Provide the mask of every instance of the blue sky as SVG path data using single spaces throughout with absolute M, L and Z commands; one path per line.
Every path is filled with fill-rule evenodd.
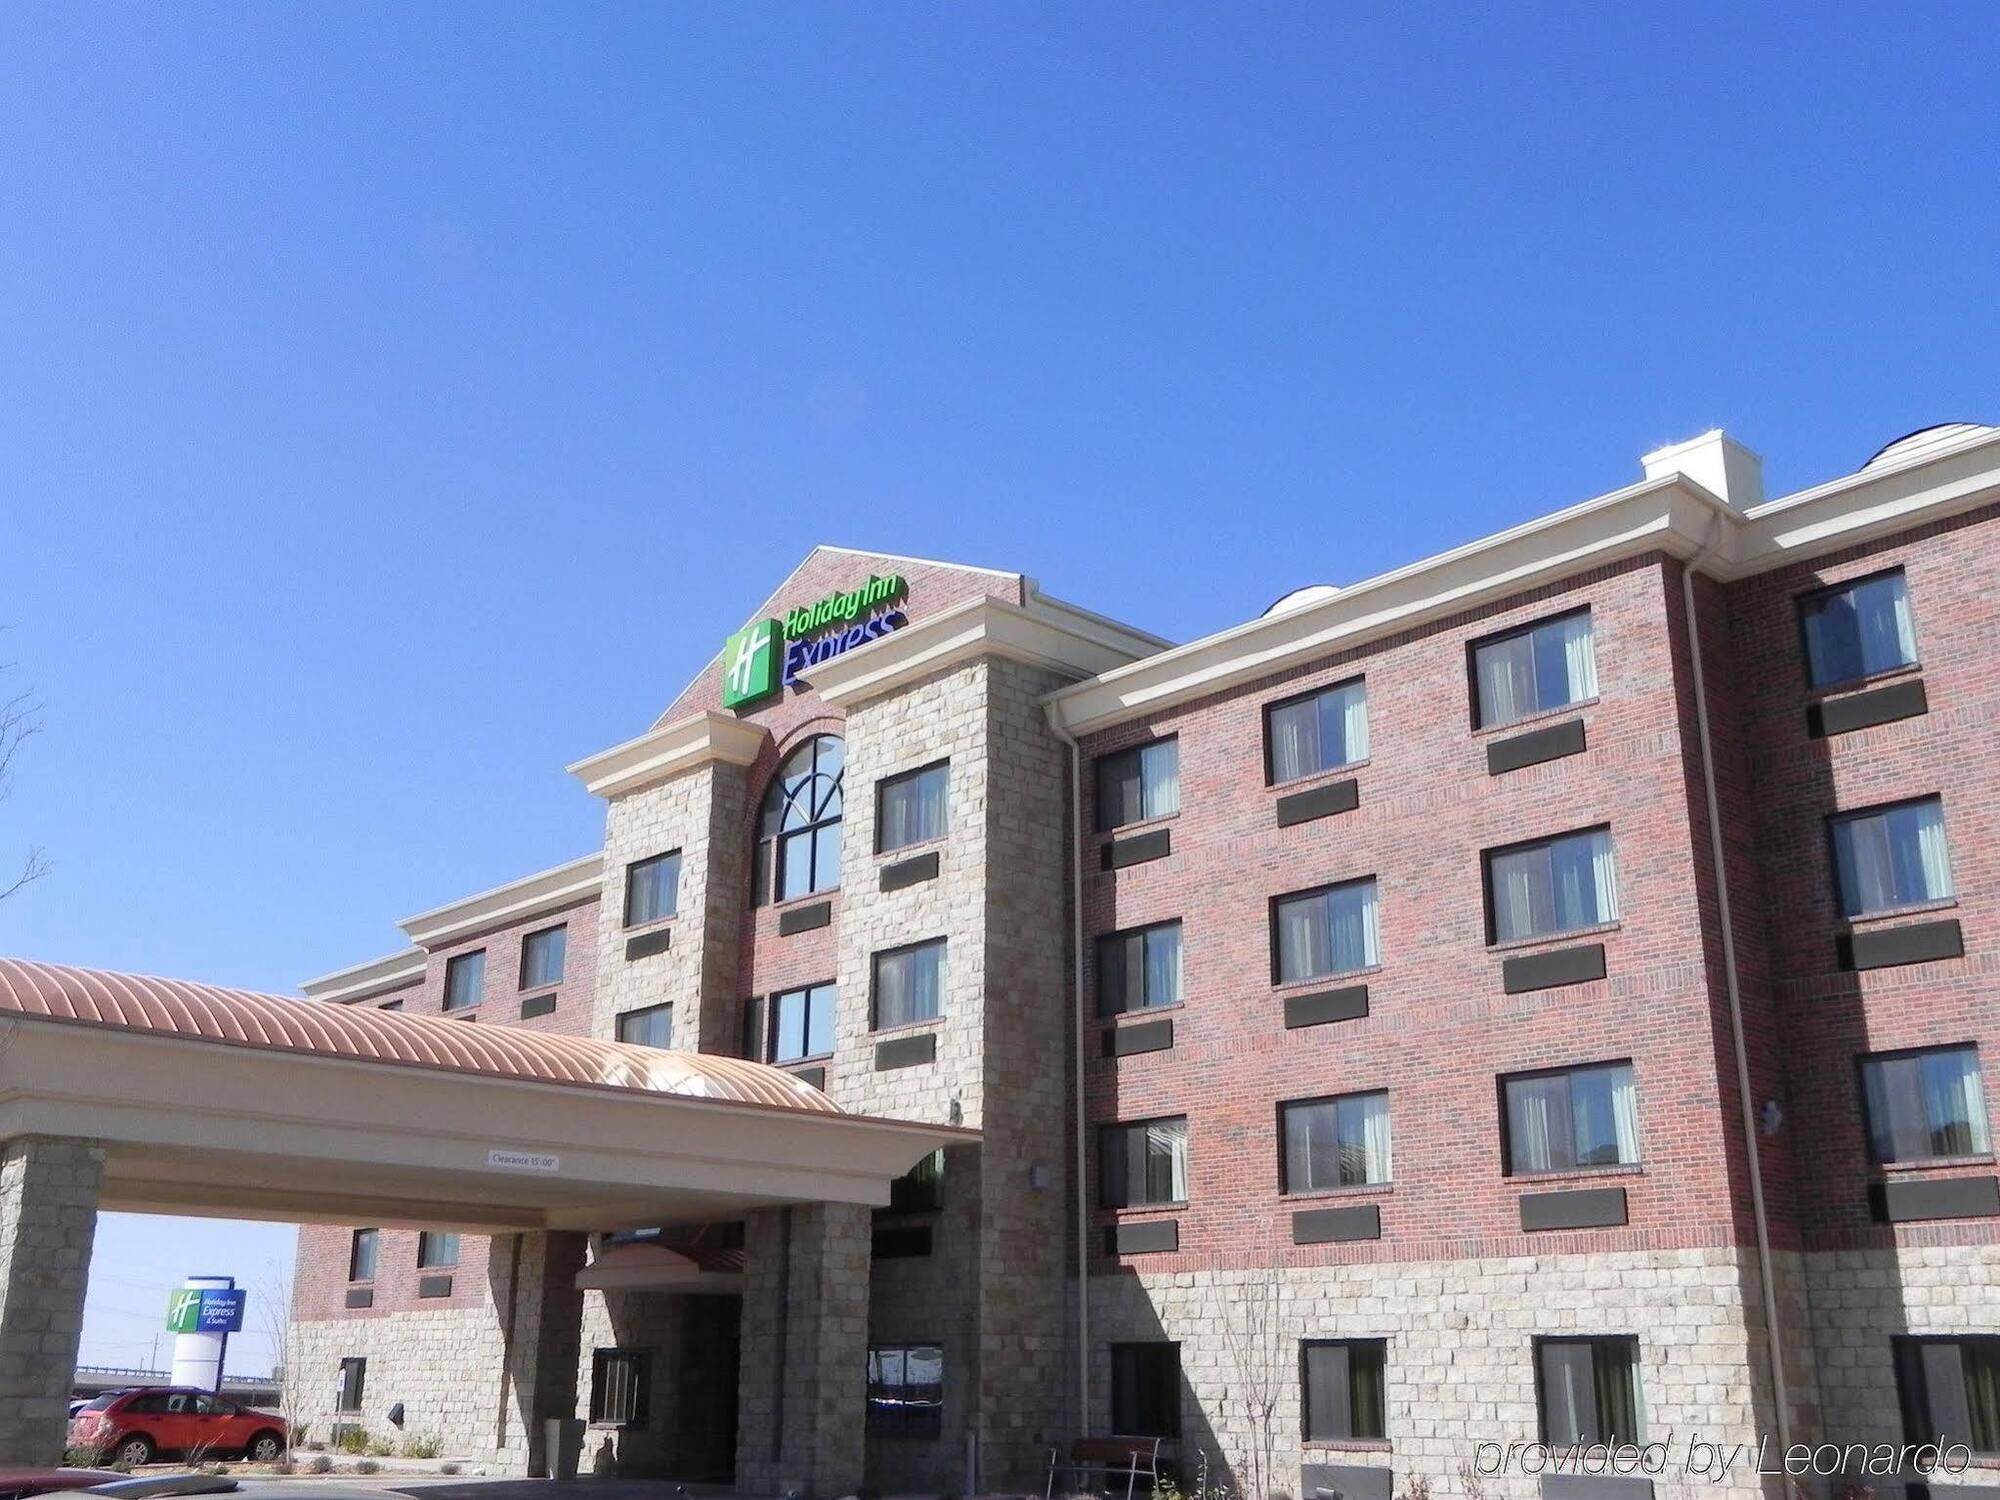
M 1764 454 L 1773 494 L 1852 470 L 1886 439 L 1935 420 L 2000 420 L 2000 119 L 1991 108 L 2000 14 L 1989 7 L 681 6 L 11 6 L 0 19 L 0 653 L 47 706 L 0 822 L 0 858 L 39 842 L 53 872 L 0 909 L 0 951 L 277 989 L 396 946 L 394 918 L 594 848 L 601 813 L 560 766 L 639 730 L 815 540 L 1025 569 L 1054 592 L 1180 639 L 1239 622 L 1297 583 L 1352 580 L 1631 480 L 1643 450 L 1721 424 Z M 85 1357 L 144 1355 L 167 1286 L 186 1270 L 260 1275 L 289 1252 L 285 1233 L 110 1219 L 102 1230 Z

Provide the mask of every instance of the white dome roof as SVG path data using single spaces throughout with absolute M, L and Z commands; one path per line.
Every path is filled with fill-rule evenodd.
M 1938 424 L 1916 430 L 1891 442 L 1879 450 L 1861 467 L 1863 472 L 1924 457 L 1936 450 L 1957 444 L 1976 436 L 1990 435 L 2000 430 L 1990 425 L 1959 422 Z
M 1326 584 L 1312 584 L 1294 590 L 1281 597 L 1263 612 L 1266 618 L 1330 599 L 1339 592 L 1337 586 Z

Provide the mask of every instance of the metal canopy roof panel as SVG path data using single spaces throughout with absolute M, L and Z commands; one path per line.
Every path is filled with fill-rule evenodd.
M 124 974 L 0 957 L 0 1013 L 343 1060 L 428 1068 L 514 1080 L 716 1100 L 814 1114 L 845 1114 L 823 1094 L 785 1071 L 750 1061 L 375 1009 L 350 1007 L 164 978 Z

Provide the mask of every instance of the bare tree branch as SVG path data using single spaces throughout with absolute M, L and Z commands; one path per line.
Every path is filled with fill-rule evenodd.
M 12 791 L 14 765 L 23 745 L 40 731 L 41 701 L 30 691 L 23 691 L 0 699 L 0 800 L 4 800 Z M 47 873 L 49 866 L 45 852 L 38 846 L 31 846 L 24 856 L 20 870 L 9 883 L 0 884 L 0 900 L 4 900 Z M 14 662 L 0 662 L 0 677 L 15 669 Z

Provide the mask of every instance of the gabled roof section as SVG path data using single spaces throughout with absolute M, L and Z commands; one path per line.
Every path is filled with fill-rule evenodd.
M 817 544 L 743 620 L 717 623 L 717 650 L 698 675 L 652 723 L 655 730 L 687 720 L 698 712 L 722 710 L 720 645 L 731 632 L 756 620 L 781 617 L 789 610 L 810 605 L 831 594 L 842 592 L 864 583 L 870 575 L 902 574 L 909 582 L 908 612 L 913 621 L 980 596 L 994 595 L 1014 604 L 1023 604 L 1033 584 L 1021 573 L 896 554 Z

